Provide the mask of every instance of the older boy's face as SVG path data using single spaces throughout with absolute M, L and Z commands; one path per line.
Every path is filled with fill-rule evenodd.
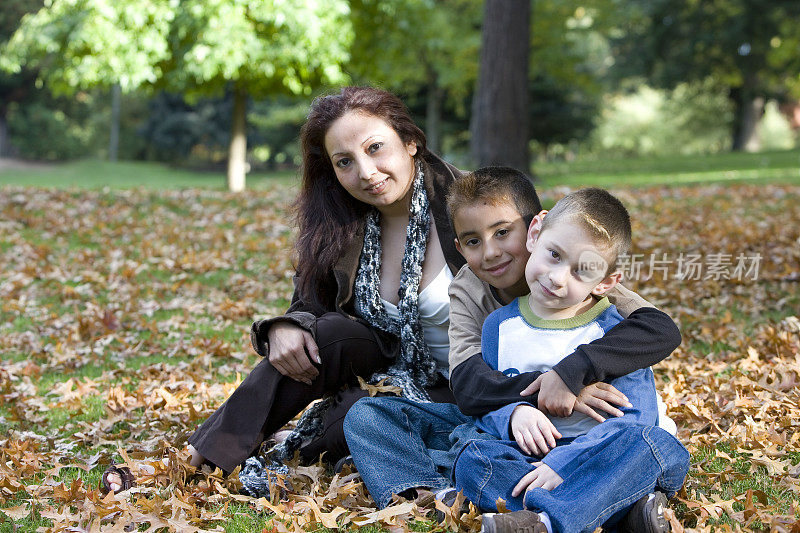
M 514 206 L 505 202 L 495 205 L 481 202 L 459 208 L 454 217 L 454 224 L 456 232 L 456 246 L 476 275 L 500 291 L 502 296 L 519 296 L 527 293 L 528 289 L 525 279 L 525 268 L 529 255 L 526 246 L 527 226 Z
M 538 216 L 531 225 L 527 247 L 531 254 L 526 269 L 526 279 L 531 292 L 530 301 L 532 310 L 542 318 L 564 318 L 560 315 L 569 316 L 590 301 L 592 293 L 599 295 L 609 289 L 606 273 L 608 262 L 605 252 L 599 249 L 595 242 L 579 223 L 564 220 L 557 223 L 543 232 L 536 229 L 542 225 Z M 557 317 L 552 313 L 559 313 Z

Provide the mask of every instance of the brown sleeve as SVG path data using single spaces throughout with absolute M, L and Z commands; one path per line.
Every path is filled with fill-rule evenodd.
M 295 287 L 290 306 L 284 314 L 270 318 L 256 321 L 252 324 L 250 333 L 251 343 L 255 352 L 264 357 L 268 357 L 269 351 L 268 332 L 271 326 L 277 322 L 288 322 L 296 325 L 308 331 L 315 337 L 316 331 L 316 318 L 326 311 L 319 306 L 311 305 L 300 297 L 299 292 L 296 287 L 297 276 L 294 277 Z
M 643 307 L 648 307 L 657 308 L 652 303 L 642 297 L 637 293 L 627 288 L 621 284 L 617 284 L 615 287 L 605 294 L 612 304 L 616 306 L 618 311 L 623 318 L 627 318 L 636 310 Z
M 451 283 L 449 290 L 450 300 L 450 323 L 448 332 L 450 345 L 449 358 L 450 371 L 474 355 L 481 353 L 481 333 L 484 320 L 490 313 L 501 306 L 493 297 L 487 285 L 479 280 L 465 264 L 458 273 Z

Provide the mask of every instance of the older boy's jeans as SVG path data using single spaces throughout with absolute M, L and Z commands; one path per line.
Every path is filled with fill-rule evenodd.
M 490 435 L 479 433 L 472 423 L 473 419 L 462 414 L 456 405 L 444 403 L 419 403 L 400 397 L 374 397 L 360 399 L 349 409 L 344 422 L 345 436 L 356 466 L 367 488 L 381 509 L 391 503 L 393 494 L 398 494 L 408 489 L 424 487 L 434 491 L 452 485 L 451 476 L 454 458 L 466 442 L 476 439 L 494 439 Z
M 637 500 L 657 487 L 671 496 L 680 489 L 689 468 L 689 454 L 682 444 L 669 433 L 657 427 L 634 425 L 614 433 L 597 446 L 594 454 L 570 472 L 560 472 L 564 482 L 553 490 L 533 489 L 517 497 L 511 497 L 512 489 L 523 476 L 532 470 L 531 463 L 538 460 L 521 452 L 513 441 L 472 441 L 465 446 L 455 461 L 454 472 L 457 488 L 483 511 L 495 511 L 497 498 L 503 498 L 509 510 L 527 509 L 547 512 L 557 532 L 593 531 L 598 525 L 613 526 Z

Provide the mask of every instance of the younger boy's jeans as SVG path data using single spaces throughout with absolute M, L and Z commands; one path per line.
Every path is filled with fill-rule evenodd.
M 360 399 L 349 409 L 344 422 L 345 436 L 356 466 L 367 488 L 380 508 L 386 507 L 392 501 L 392 495 L 413 488 L 427 488 L 434 491 L 451 486 L 452 465 L 458 452 L 465 444 L 473 439 L 494 439 L 489 435 L 479 432 L 472 423 L 473 419 L 462 414 L 456 405 L 447 403 L 419 403 L 400 397 L 373 397 Z
M 592 531 L 600 525 L 611 526 L 640 498 L 658 488 L 671 496 L 680 489 L 689 468 L 689 454 L 682 444 L 672 435 L 658 427 L 633 425 L 612 434 L 597 446 L 594 454 L 569 472 L 560 472 L 564 482 L 553 490 L 533 489 L 516 497 L 511 496 L 512 489 L 522 477 L 534 468 L 530 464 L 538 460 L 525 454 L 511 441 L 472 440 L 462 449 L 455 462 L 454 473 L 457 489 L 463 490 L 465 496 L 483 511 L 495 511 L 497 498 L 505 499 L 507 510 L 527 509 L 547 512 L 556 531 L 563 532 Z

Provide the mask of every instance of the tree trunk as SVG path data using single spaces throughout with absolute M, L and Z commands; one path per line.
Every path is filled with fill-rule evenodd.
M 759 127 L 764 111 L 765 101 L 763 96 L 757 95 L 753 89 L 754 80 L 746 78 L 744 86 L 732 89 L 729 95 L 734 103 L 735 115 L 732 151 L 740 151 L 755 152 L 759 150 L 761 146 L 759 135 Z
M 426 131 L 425 131 L 428 149 L 433 152 L 438 153 L 440 149 L 441 129 L 441 105 L 443 97 L 443 91 L 438 85 L 438 78 L 435 72 L 430 72 L 428 86 L 426 110 Z
M 0 111 L 0 158 L 5 157 L 10 157 L 11 155 L 10 139 L 9 138 L 8 127 L 6 119 L 4 112 Z
M 246 134 L 246 108 L 247 92 L 242 88 L 236 85 L 234 92 L 233 115 L 227 174 L 228 186 L 230 192 L 242 192 L 245 188 L 246 162 L 247 143 Z
M 528 138 L 528 70 L 530 35 L 531 0 L 485 0 L 479 75 L 476 92 L 473 98 L 470 147 L 473 159 L 478 166 L 497 164 L 512 166 L 527 173 L 530 169 Z
M 111 122 L 109 142 L 109 151 L 108 153 L 109 161 L 114 162 L 118 160 L 119 139 L 120 129 L 121 88 L 119 84 L 113 84 L 111 91 L 111 97 L 112 101 L 111 112 Z

